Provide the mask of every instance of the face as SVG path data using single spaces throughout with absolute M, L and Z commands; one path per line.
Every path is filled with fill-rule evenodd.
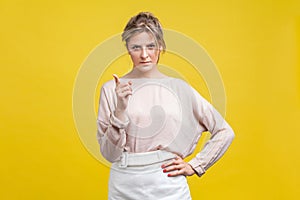
M 154 69 L 156 66 L 159 58 L 160 50 L 154 37 L 152 34 L 146 32 L 142 32 L 135 35 L 131 37 L 127 43 L 127 48 L 132 60 L 133 64 L 135 68 L 142 72 L 148 72 Z

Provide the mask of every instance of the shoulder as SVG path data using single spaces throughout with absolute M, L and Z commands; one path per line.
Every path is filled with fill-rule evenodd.
M 181 93 L 185 95 L 189 98 L 191 98 L 192 101 L 197 99 L 198 100 L 205 101 L 204 97 L 201 94 L 198 90 L 197 90 L 190 84 L 186 81 L 182 79 L 178 78 L 173 78 L 172 83 L 173 81 L 173 84 Z
M 106 82 L 102 85 L 101 90 L 105 90 L 105 91 L 109 90 L 113 90 L 115 88 L 115 84 L 114 80 L 110 80 Z
M 184 80 L 179 78 L 171 78 L 170 81 L 173 85 L 175 85 L 179 87 L 190 87 L 188 88 L 192 87 Z
M 114 94 L 115 87 L 115 83 L 114 80 L 110 80 L 102 84 L 100 91 L 100 97 L 103 98 L 105 97 L 108 98 L 112 97 Z
M 115 85 L 114 80 L 109 80 L 111 81 L 108 81 L 102 84 L 100 91 L 100 101 L 112 101 L 110 100 L 114 99 L 115 91 L 114 93 L 115 87 Z
M 182 92 L 189 94 L 193 93 L 194 88 L 186 81 L 182 79 L 178 78 L 172 78 L 171 81 L 171 85 Z

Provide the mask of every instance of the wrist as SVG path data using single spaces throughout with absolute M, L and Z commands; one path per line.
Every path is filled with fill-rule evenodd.
M 192 164 L 187 164 L 190 166 L 191 172 L 191 176 L 198 173 L 197 172 L 191 165 Z
M 122 109 L 116 108 L 114 112 L 116 114 L 121 114 L 125 113 L 125 109 Z
M 125 110 L 121 110 L 117 108 L 116 108 L 114 112 L 115 117 L 122 121 L 126 121 L 127 117 L 126 116 L 126 111 Z

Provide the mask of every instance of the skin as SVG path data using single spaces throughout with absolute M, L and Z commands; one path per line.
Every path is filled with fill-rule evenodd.
M 124 78 L 159 78 L 168 77 L 162 73 L 158 70 L 157 65 L 160 53 L 162 49 L 163 48 L 159 47 L 155 39 L 152 35 L 152 34 L 146 32 L 142 32 L 132 36 L 127 43 L 127 49 L 133 63 L 133 67 L 132 71 L 125 75 Z
M 158 46 L 153 35 L 147 32 L 143 32 L 132 36 L 127 43 L 127 49 L 133 63 L 133 69 L 129 73 L 124 76 L 124 78 L 163 78 L 168 76 L 163 74 L 158 70 L 157 65 L 162 48 Z M 131 80 L 126 83 L 121 83 L 120 80 L 116 74 L 113 74 L 116 86 L 115 90 L 117 98 L 117 105 L 116 109 L 114 113 L 117 118 L 123 121 L 127 120 L 126 110 L 128 103 L 129 98 L 132 94 Z M 161 166 L 164 173 L 167 173 L 168 177 L 180 176 L 178 175 L 190 176 L 196 173 L 191 166 L 183 160 L 180 156 L 176 156 L 176 158 L 172 160 L 165 163 Z

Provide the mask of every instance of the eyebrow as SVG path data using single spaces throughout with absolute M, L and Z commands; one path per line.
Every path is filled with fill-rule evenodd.
M 128 46 L 135 47 L 133 46 L 138 46 L 139 47 L 143 45 L 135 44 L 131 44 Z M 155 45 L 157 44 L 153 41 L 154 42 L 151 42 L 147 44 L 146 45 L 146 46 L 154 44 Z

